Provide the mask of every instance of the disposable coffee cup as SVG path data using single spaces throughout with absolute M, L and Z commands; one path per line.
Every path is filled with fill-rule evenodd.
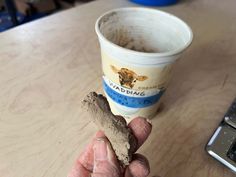
M 130 8 L 125 8 L 115 9 L 108 12 L 99 17 L 96 23 L 95 28 L 99 41 L 101 49 L 103 76 L 103 87 L 112 111 L 116 115 L 121 115 L 127 118 L 142 117 L 151 118 L 155 116 L 162 96 L 165 92 L 167 88 L 173 66 L 175 62 L 181 55 L 186 48 L 191 44 L 193 36 L 190 27 L 180 19 L 168 13 L 153 9 L 145 8 L 134 7 Z

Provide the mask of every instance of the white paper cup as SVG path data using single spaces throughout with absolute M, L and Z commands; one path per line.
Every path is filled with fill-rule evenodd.
M 178 18 L 170 14 L 157 10 L 146 8 L 140 8 L 134 7 L 132 8 L 122 8 L 112 10 L 102 15 L 96 22 L 95 29 L 98 36 L 101 48 L 103 74 L 104 72 L 103 81 L 104 91 L 107 97 L 113 113 L 117 115 L 121 115 L 127 118 L 133 118 L 139 116 L 150 118 L 154 116 L 158 108 L 161 97 L 165 91 L 170 77 L 173 64 L 180 56 L 183 51 L 191 44 L 193 35 L 189 26 L 184 22 Z

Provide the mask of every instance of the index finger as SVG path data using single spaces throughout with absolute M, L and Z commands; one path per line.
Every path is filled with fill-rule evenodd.
M 132 130 L 132 134 L 133 133 L 137 140 L 137 146 L 135 150 L 136 151 L 146 140 L 150 134 L 152 129 L 152 126 L 149 120 L 144 118 L 138 117 L 136 118 L 134 118 L 128 125 L 128 127 Z

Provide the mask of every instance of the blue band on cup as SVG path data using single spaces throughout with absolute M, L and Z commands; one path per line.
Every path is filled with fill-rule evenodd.
M 103 79 L 103 87 L 106 94 L 115 102 L 123 106 L 134 108 L 142 108 L 150 106 L 158 102 L 160 98 L 163 94 L 166 91 L 164 90 L 160 90 L 160 92 L 152 96 L 144 97 L 132 97 L 125 95 L 124 95 L 109 87 L 109 86 Z
M 149 6 L 165 6 L 177 3 L 177 0 L 130 0 L 133 2 L 144 5 Z

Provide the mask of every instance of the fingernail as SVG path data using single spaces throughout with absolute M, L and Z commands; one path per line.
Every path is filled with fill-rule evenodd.
M 105 136 L 103 132 L 100 130 L 96 132 L 95 137 L 95 138 L 100 139 L 98 138 L 103 138 Z
M 150 119 L 146 118 L 145 119 L 148 123 L 152 125 L 152 121 Z
M 103 160 L 107 160 L 107 145 L 104 139 L 100 138 L 97 138 L 94 145 L 94 159 L 96 160 L 100 160 L 98 161 Z

